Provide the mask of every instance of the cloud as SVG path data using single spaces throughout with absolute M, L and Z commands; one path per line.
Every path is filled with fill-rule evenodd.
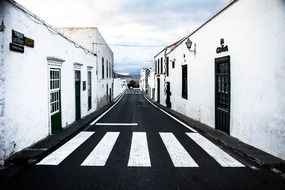
M 107 42 L 111 44 L 131 44 L 160 45 L 165 46 L 177 40 L 186 35 L 195 29 L 224 5 L 229 0 L 135 0 L 51 0 L 47 1 L 33 0 L 16 0 L 20 3 L 55 27 L 70 26 L 97 26 Z M 144 48 L 111 46 L 114 53 L 115 63 L 115 70 L 122 72 L 136 72 L 143 67 L 148 67 L 152 66 L 151 60 L 153 60 L 154 55 L 160 51 L 163 47 L 152 47 Z

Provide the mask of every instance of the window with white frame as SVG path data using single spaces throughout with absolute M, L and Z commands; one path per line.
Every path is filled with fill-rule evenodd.
M 60 69 L 56 69 L 52 68 L 50 70 L 50 113 L 52 114 L 56 114 L 54 113 L 60 112 Z

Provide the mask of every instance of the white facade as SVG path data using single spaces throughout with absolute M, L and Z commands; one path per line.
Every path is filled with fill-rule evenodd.
M 66 127 L 76 120 L 75 75 L 75 71 L 80 71 L 80 104 L 79 109 L 81 118 L 93 112 L 98 109 L 100 98 L 106 96 L 106 92 L 98 88 L 101 79 L 97 75 L 97 56 L 87 49 L 83 49 L 77 44 L 68 39 L 64 38 L 53 29 L 45 25 L 40 19 L 36 19 L 34 15 L 18 4 L 12 1 L 0 1 L 0 23 L 3 21 L 5 27 L 4 30 L 0 30 L 0 54 L 1 52 L 0 64 L 0 165 L 10 155 L 38 141 L 51 134 L 51 112 L 54 106 L 51 106 L 52 96 L 51 82 L 52 78 L 51 70 L 59 71 L 60 75 L 60 103 L 61 119 L 60 123 L 62 127 Z M 34 40 L 34 48 L 24 46 L 24 53 L 15 52 L 9 49 L 9 46 L 12 41 L 12 30 L 19 32 Z M 91 89 L 88 88 L 88 71 L 91 71 Z M 91 109 L 88 100 L 88 92 L 91 92 Z M 113 63 L 113 56 L 108 59 Z M 97 96 L 98 92 L 102 93 Z M 112 81 L 111 77 L 108 81 Z
M 146 88 L 146 70 L 144 67 L 142 70 L 141 68 L 140 74 L 139 87 L 141 91 L 145 92 Z
M 155 71 L 152 69 L 151 68 L 148 76 L 148 94 L 147 94 L 150 98 L 154 100 L 155 96 Z
M 114 98 L 116 98 L 127 89 L 127 80 L 125 79 L 118 78 L 114 78 Z
M 108 45 L 99 31 L 96 27 L 72 27 L 68 28 L 58 28 L 56 29 L 73 40 L 77 42 L 86 48 L 92 50 L 92 52 L 96 54 L 98 59 L 96 61 L 96 73 L 98 81 L 98 89 L 97 94 L 98 100 L 97 98 L 98 107 L 102 107 L 113 99 L 113 68 L 114 58 L 113 53 L 111 49 Z
M 165 50 L 164 50 L 159 53 L 159 54 L 155 56 L 155 82 L 155 101 L 156 101 L 161 104 L 165 106 L 166 106 L 166 104 L 165 99 L 166 101 L 165 94 L 165 82 L 166 78 L 165 71 L 165 63 L 164 65 L 165 57 Z
M 142 69 L 141 70 L 140 75 L 139 86 L 140 90 L 144 92 L 145 94 L 149 94 L 149 89 L 148 78 L 150 73 L 150 69 L 148 68 L 144 68 Z
M 284 99 L 285 95 L 285 90 L 284 86 L 285 82 L 284 68 L 285 57 L 284 53 L 285 45 L 283 42 L 285 38 L 285 10 L 284 1 L 280 0 L 271 1 L 265 0 L 236 0 L 230 2 L 227 6 L 196 30 L 173 47 L 166 48 L 166 55 L 163 55 L 163 51 L 155 57 L 156 61 L 161 58 L 169 57 L 169 77 L 165 77 L 165 82 L 170 82 L 170 89 L 171 93 L 170 100 L 172 109 L 210 126 L 215 128 L 215 59 L 228 56 L 230 59 L 230 134 L 244 142 L 256 147 L 281 158 L 285 159 L 285 103 Z M 182 69 L 183 65 L 187 65 L 187 98 L 182 98 Z M 220 48 L 222 40 L 225 40 L 223 45 L 228 47 L 228 51 L 217 53 L 217 48 Z M 161 86 L 160 99 L 160 103 L 164 105 L 166 97 Z M 187 49 L 185 43 L 188 38 L 193 42 L 191 50 Z M 156 80 L 159 76 L 161 82 L 165 72 L 156 72 Z M 196 54 L 192 51 L 195 49 L 194 44 L 196 44 Z M 171 66 L 174 61 L 174 68 Z M 160 85 L 164 85 L 162 81 Z

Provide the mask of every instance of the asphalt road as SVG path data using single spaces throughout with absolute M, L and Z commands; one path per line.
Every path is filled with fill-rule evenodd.
M 177 121 L 151 104 L 137 90 L 133 90 L 123 96 L 119 103 L 86 130 L 81 132 L 61 147 L 49 155 L 37 164 L 22 171 L 6 185 L 4 189 L 12 189 L 43 190 L 48 189 L 52 190 L 107 189 L 175 189 L 214 190 L 227 189 L 231 190 L 278 189 L 285 189 L 285 179 L 268 170 L 260 169 L 252 169 L 242 158 L 238 158 L 229 152 L 221 149 L 187 126 Z

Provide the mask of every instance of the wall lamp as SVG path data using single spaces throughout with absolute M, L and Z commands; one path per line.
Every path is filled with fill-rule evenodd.
M 194 53 L 195 56 L 196 54 L 196 43 L 194 43 L 194 50 L 191 50 L 192 42 L 189 38 L 188 38 L 185 44 L 186 44 L 186 48 L 187 47 L 189 51 Z

